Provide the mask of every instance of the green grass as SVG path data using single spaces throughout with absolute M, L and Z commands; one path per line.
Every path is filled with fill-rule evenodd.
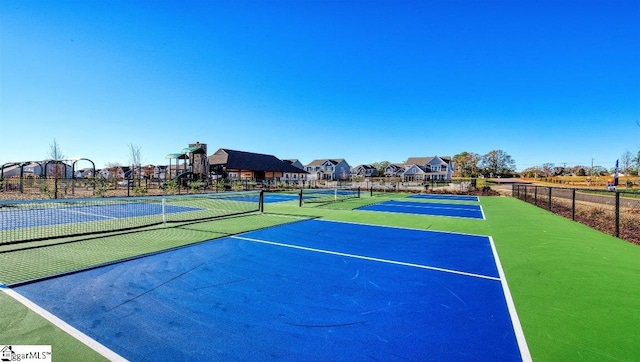
M 114 236 L 104 240 L 130 252 L 139 253 L 145 248 L 174 247 L 181 243 L 192 242 L 297 220 L 294 216 L 313 217 L 342 221 L 488 235 L 493 237 L 533 359 L 539 361 L 616 361 L 633 360 L 640 356 L 640 345 L 637 341 L 640 329 L 640 288 L 637 280 L 640 275 L 640 247 L 607 235 L 513 198 L 497 197 L 480 197 L 487 220 L 480 220 L 356 211 L 350 209 L 366 204 L 405 196 L 396 194 L 372 197 L 367 196 L 330 205 L 297 207 L 297 201 L 265 205 L 265 214 L 194 224 L 172 229 L 167 235 L 154 230 L 135 233 L 135 246 L 130 236 Z M 12 299 L 0 292 L 0 324 L 7 327 L 0 329 L 0 342 L 19 344 L 52 344 L 56 360 L 100 360 L 98 356 Z M 67 266 L 95 262 L 93 255 L 105 254 L 108 247 L 97 253 L 86 252 L 86 261 L 80 257 L 82 246 L 78 242 L 73 258 L 60 256 L 58 262 Z M 8 268 L 22 268 L 13 261 L 10 253 L 0 254 L 0 279 L 8 273 Z

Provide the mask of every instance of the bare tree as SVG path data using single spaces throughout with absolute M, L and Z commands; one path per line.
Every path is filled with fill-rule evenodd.
M 141 147 L 138 146 L 131 143 L 128 145 L 129 151 L 129 155 L 132 168 L 131 169 L 133 176 L 139 180 L 142 173 L 141 170 L 142 165 L 141 154 Z
M 631 168 L 632 168 L 633 162 L 633 154 L 628 150 L 626 150 L 622 155 L 620 159 L 621 167 L 622 172 L 626 175 L 628 175 Z
M 66 173 L 66 165 L 61 162 L 66 157 L 61 150 L 60 146 L 54 137 L 52 145 L 50 143 L 49 153 L 49 157 L 53 162 L 54 166 L 52 168 L 54 172 L 53 173 L 54 177 L 59 178 L 63 178 Z

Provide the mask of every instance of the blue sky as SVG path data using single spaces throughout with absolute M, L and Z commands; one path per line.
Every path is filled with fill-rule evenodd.
M 492 150 L 503 150 L 514 158 L 518 170 L 546 163 L 612 167 L 624 151 L 640 151 L 640 1 L 234 1 L 24 1 L 4 0 L 0 2 L 0 163 L 47 158 L 54 138 L 65 156 L 91 158 L 99 168 L 109 163 L 129 164 L 129 144 L 140 147 L 143 163 L 166 164 L 165 156 L 198 141 L 207 144 L 210 153 L 221 147 L 297 159 L 306 164 L 315 159 L 344 158 L 352 165 L 382 161 L 399 162 L 418 156 L 451 156 L 466 151 L 483 155 Z

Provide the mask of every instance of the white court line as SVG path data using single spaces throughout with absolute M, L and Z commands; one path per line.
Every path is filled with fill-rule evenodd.
M 419 199 L 438 200 L 460 201 L 470 201 L 479 202 L 479 198 L 477 196 L 473 197 L 464 197 L 462 198 L 454 196 L 443 196 L 437 197 L 425 195 L 417 195 L 408 197 L 409 198 Z
M 118 217 L 114 217 L 106 215 L 91 213 L 87 212 L 83 212 L 74 210 L 70 210 L 62 208 L 59 210 L 64 211 L 71 213 L 85 215 L 98 217 L 106 219 L 118 219 Z
M 492 237 L 489 237 L 492 250 L 502 285 L 504 294 L 514 330 L 516 338 L 521 354 L 522 360 L 526 362 L 532 361 L 532 357 L 530 353 L 522 327 L 510 291 L 506 278 L 506 276 L 504 272 Z
M 480 209 L 475 207 L 473 208 L 462 208 L 442 206 L 433 206 L 429 204 L 425 205 L 408 205 L 402 202 L 397 204 L 393 203 L 385 203 L 375 204 L 373 205 L 384 206 L 399 207 L 412 208 L 435 209 L 453 210 L 468 211 L 477 211 Z M 476 206 L 480 207 L 480 205 L 468 205 L 471 206 Z
M 127 361 L 126 359 L 113 351 L 62 320 L 17 292 L 5 286 L 0 286 L 0 289 L 6 294 L 22 304 L 29 309 L 65 332 L 78 340 L 110 361 Z
M 500 280 L 500 278 L 478 274 L 437 267 L 391 260 L 378 258 L 345 253 L 326 250 L 306 247 L 275 242 L 239 236 L 230 236 L 230 238 L 249 241 L 266 244 L 314 252 L 333 255 L 342 256 L 358 259 L 365 260 L 412 267 L 449 273 L 467 276 L 498 281 Z

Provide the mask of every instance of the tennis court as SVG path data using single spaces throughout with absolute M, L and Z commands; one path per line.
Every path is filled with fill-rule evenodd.
M 390 200 L 386 201 L 364 206 L 356 210 L 395 213 L 413 214 L 451 217 L 480 219 L 485 219 L 484 213 L 482 209 L 481 205 L 456 203 L 454 204 L 437 202 L 423 202 L 403 201 Z
M 14 290 L 117 354 L 128 360 L 223 360 L 285 359 L 290 360 L 446 360 L 468 359 L 505 361 L 526 359 L 529 354 L 491 237 L 318 220 L 307 220 L 236 235 L 130 261 L 15 287 Z
M 373 194 L 363 193 L 362 197 L 300 208 L 299 202 L 267 202 L 263 211 L 255 202 L 219 203 L 209 210 L 194 199 L 166 200 L 169 205 L 197 208 L 203 219 L 114 232 L 98 228 L 99 233 L 69 238 L 57 225 L 0 232 L 6 243 L 0 245 L 0 284 L 0 342 L 21 345 L 51 345 L 56 360 L 102 361 L 108 359 L 154 360 L 194 352 L 192 360 L 232 359 L 337 360 L 469 360 L 499 354 L 494 360 L 595 361 L 634 360 L 640 353 L 635 332 L 640 322 L 637 306 L 640 290 L 633 287 L 640 272 L 638 247 L 517 200 L 503 197 L 480 197 L 485 219 L 431 216 L 421 214 L 359 211 L 357 207 L 386 201 L 458 204 L 473 204 L 468 201 L 419 200 L 402 193 Z M 487 256 L 487 246 L 478 248 L 471 258 L 459 244 L 458 234 L 470 236 L 480 245 L 491 244 L 493 259 Z M 204 343 L 211 347 L 208 356 L 196 351 Z M 136 218 L 124 218 L 100 223 L 134 222 Z M 132 345 L 129 329 L 141 334 Z M 34 230 L 47 239 L 32 242 Z M 508 330 L 506 344 L 496 330 Z M 186 216 L 194 211 L 170 213 Z M 60 225 L 96 224 L 89 222 Z M 153 348 L 147 340 L 158 342 Z

